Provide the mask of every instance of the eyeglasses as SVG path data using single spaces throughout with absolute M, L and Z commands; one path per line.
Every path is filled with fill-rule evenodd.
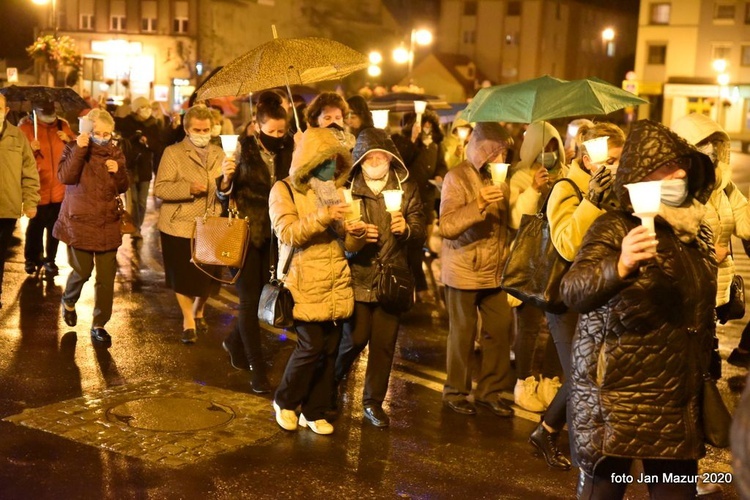
M 94 132 L 91 134 L 95 137 L 105 139 L 110 139 L 112 138 L 112 134 L 108 132 Z

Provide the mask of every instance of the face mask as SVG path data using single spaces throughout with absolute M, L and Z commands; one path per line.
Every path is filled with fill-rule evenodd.
M 342 126 L 335 122 L 331 122 L 326 128 L 332 128 L 338 130 L 342 132 L 344 131 L 344 128 Z
M 210 132 L 211 137 L 216 137 L 220 135 L 221 134 L 222 126 L 220 125 L 213 125 L 211 129 L 211 134 Z
M 90 138 L 93 143 L 98 145 L 100 146 L 104 146 L 108 144 L 110 140 L 111 139 L 100 138 L 92 136 Z
M 661 188 L 661 201 L 666 205 L 674 207 L 680 206 L 686 199 L 688 195 L 687 179 L 672 179 L 662 181 Z
M 379 180 L 383 178 L 389 171 L 391 165 L 387 162 L 379 165 L 367 165 L 363 164 L 362 167 L 363 172 L 366 178 L 373 180 Z
M 152 110 L 149 108 L 141 108 L 143 109 L 139 109 L 137 113 L 139 117 L 143 120 L 146 120 L 152 116 Z
M 209 144 L 211 137 L 210 135 L 196 134 L 188 134 L 188 138 L 193 144 L 195 146 L 199 148 L 204 148 Z
M 283 149 L 284 143 L 284 136 L 280 137 L 273 137 L 266 134 L 261 131 L 259 135 L 260 141 L 265 148 L 270 151 L 275 153 Z
M 317 167 L 313 171 L 313 176 L 317 178 L 322 181 L 328 181 L 333 180 L 336 168 L 336 159 L 332 159 L 326 161 L 322 163 Z
M 57 119 L 56 115 L 49 115 L 38 113 L 37 114 L 37 119 L 43 123 L 48 124 L 54 123 Z
M 613 176 L 615 175 L 619 166 L 619 162 L 617 162 L 611 165 L 605 165 L 605 169 L 606 168 L 610 171 Z
M 535 162 L 542 164 L 546 169 L 550 169 L 556 165 L 558 158 L 558 152 L 543 152 L 538 155 Z

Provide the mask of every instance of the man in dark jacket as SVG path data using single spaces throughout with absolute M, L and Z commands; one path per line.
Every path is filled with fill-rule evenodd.
M 615 192 L 623 209 L 602 215 L 590 228 L 572 266 L 563 279 L 561 291 L 566 304 L 581 314 L 573 347 L 569 421 L 574 462 L 580 467 L 579 498 L 622 498 L 627 484 L 613 479 L 628 474 L 632 459 L 642 459 L 645 474 L 657 480 L 647 485 L 653 498 L 695 498 L 698 459 L 705 454 L 698 409 L 703 375 L 707 370 L 713 335 L 717 264 L 710 230 L 703 220 L 707 201 L 715 183 L 712 161 L 661 124 L 645 120 L 634 123 L 624 146 L 615 182 Z M 626 184 L 661 180 L 661 202 L 653 233 L 636 218 Z M 670 473 L 691 479 L 686 485 L 663 480 Z

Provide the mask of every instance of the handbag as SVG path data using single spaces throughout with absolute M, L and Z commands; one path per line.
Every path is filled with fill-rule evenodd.
M 555 248 L 551 238 L 549 223 L 546 213 L 547 204 L 554 187 L 560 182 L 566 181 L 572 185 L 580 202 L 583 196 L 577 185 L 570 179 L 564 178 L 555 182 L 547 195 L 539 212 L 533 215 L 524 214 L 504 268 L 501 279 L 501 288 L 509 294 L 524 302 L 528 302 L 549 312 L 557 314 L 564 313 L 567 309 L 561 298 L 559 289 L 562 278 L 572 264 L 562 258 Z
M 274 264 L 271 264 L 270 271 L 271 276 L 269 282 L 263 286 L 258 306 L 258 319 L 263 322 L 271 326 L 278 328 L 289 328 L 293 326 L 294 322 L 293 314 L 294 300 L 290 290 L 284 286 L 284 281 L 289 269 L 294 251 L 293 246 L 288 254 L 282 270 L 283 277 L 279 280 L 276 276 L 276 268 Z M 272 262 L 275 262 L 274 253 L 276 239 L 272 229 L 272 236 L 270 241 Z M 281 181 L 286 186 L 293 201 L 293 195 L 290 187 L 286 182 Z
M 237 210 L 231 206 L 227 217 L 209 215 L 208 209 L 202 217 L 197 217 L 191 241 L 191 262 L 202 271 L 218 281 L 228 284 L 236 283 L 240 273 L 235 273 L 231 280 L 224 280 L 203 269 L 200 265 L 220 266 L 241 269 L 244 265 L 249 243 L 249 229 L 247 220 L 239 217 Z
M 715 381 L 706 372 L 703 376 L 703 390 L 701 404 L 701 408 L 702 424 L 705 441 L 713 446 L 721 448 L 725 448 L 729 446 L 730 429 L 732 418 L 723 400 Z
M 132 215 L 127 211 L 125 210 L 123 202 L 119 195 L 115 197 L 117 204 L 117 211 L 119 219 L 120 234 L 133 234 L 137 232 L 137 229 L 134 223 Z
M 414 305 L 414 280 L 412 272 L 406 267 L 399 266 L 391 263 L 378 263 L 379 270 L 376 279 L 376 298 L 385 311 L 395 313 L 407 312 Z
M 726 323 L 730 320 L 741 319 L 745 316 L 745 295 L 744 280 L 741 275 L 735 274 L 730 285 L 728 302 L 716 308 L 716 312 L 717 318 L 722 325 Z M 732 242 L 730 237 L 730 254 L 733 258 Z

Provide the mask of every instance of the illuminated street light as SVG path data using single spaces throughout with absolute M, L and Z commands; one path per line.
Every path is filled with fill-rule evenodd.
M 57 0 L 32 0 L 32 3 L 39 5 L 46 5 L 51 3 L 52 16 L 53 20 L 52 25 L 54 30 L 54 34 L 55 38 L 57 37 L 58 27 L 57 23 L 57 19 L 56 6 Z
M 713 69 L 718 73 L 723 73 L 726 71 L 727 65 L 727 61 L 724 59 L 717 59 L 713 60 L 712 65 Z
M 727 73 L 722 73 L 717 76 L 717 80 L 718 84 L 722 86 L 726 86 L 729 84 L 730 80 L 730 75 Z
M 615 33 L 613 29 L 611 28 L 607 28 L 602 31 L 602 37 L 603 41 L 608 42 L 609 42 L 613 41 L 615 37 Z
M 431 44 L 433 39 L 433 35 L 429 30 L 425 29 L 421 29 L 414 31 L 412 36 L 417 45 L 426 46 Z
M 369 76 L 373 77 L 377 77 L 381 75 L 382 71 L 380 67 L 380 66 L 373 64 L 369 66 L 367 72 Z
M 408 62 L 410 58 L 410 53 L 403 45 L 393 50 L 393 58 L 396 63 L 400 64 L 404 64 Z
M 383 60 L 382 55 L 379 51 L 371 51 L 369 54 L 369 60 L 371 64 L 375 65 L 379 65 L 382 61 Z

